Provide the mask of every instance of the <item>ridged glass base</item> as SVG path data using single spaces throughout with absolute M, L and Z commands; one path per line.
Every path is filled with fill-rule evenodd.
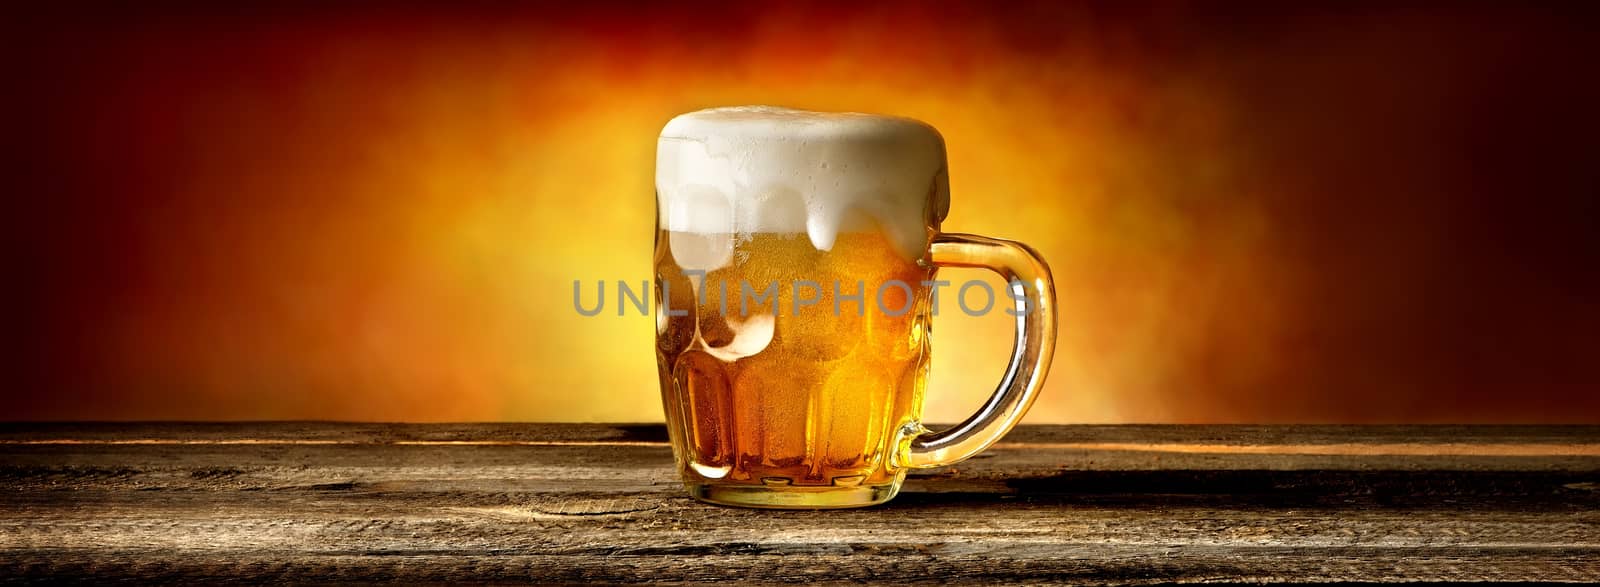
M 894 483 L 876 486 L 855 486 L 851 487 L 829 486 L 814 487 L 790 486 L 779 488 L 744 485 L 718 485 L 699 483 L 686 483 L 687 489 L 693 498 L 709 503 L 728 506 L 770 509 L 838 509 L 870 506 L 886 502 L 894 497 L 901 487 L 898 478 Z

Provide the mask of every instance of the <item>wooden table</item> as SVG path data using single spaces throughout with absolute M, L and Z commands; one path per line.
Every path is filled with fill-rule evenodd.
M 1364 427 L 1036 426 L 1021 428 L 987 454 L 953 468 L 914 474 L 897 500 L 875 509 L 833 511 L 754 511 L 702 505 L 687 498 L 675 478 L 663 428 L 657 425 L 401 425 L 310 423 L 242 424 L 0 424 L 0 578 L 299 579 L 303 580 L 514 581 L 1010 582 L 1125 583 L 1224 581 L 1600 580 L 1600 427 Z

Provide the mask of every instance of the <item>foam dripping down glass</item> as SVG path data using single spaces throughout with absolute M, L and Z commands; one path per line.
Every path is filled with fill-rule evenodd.
M 905 118 L 849 113 L 820 113 L 769 107 L 707 109 L 678 116 L 665 125 L 658 142 L 656 177 L 658 228 L 655 247 L 657 355 L 664 408 L 677 468 L 692 496 L 711 503 L 763 508 L 841 508 L 878 504 L 895 497 L 909 469 L 944 466 L 969 458 L 993 444 L 1017 423 L 1035 399 L 1048 370 L 1055 338 L 1055 297 L 1048 267 L 1030 247 L 1010 241 L 939 231 L 950 205 L 943 138 L 929 125 Z M 951 429 L 931 433 L 921 426 L 920 413 L 927 378 L 938 269 L 942 267 L 980 267 L 998 272 L 1008 283 L 1003 314 L 1017 322 L 1012 360 L 992 398 L 975 414 Z

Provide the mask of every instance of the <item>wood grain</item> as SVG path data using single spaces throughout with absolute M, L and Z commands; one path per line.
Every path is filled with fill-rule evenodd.
M 663 429 L 656 425 L 411 425 L 310 423 L 190 424 L 82 424 L 0 424 L 0 578 L 182 580 L 620 582 L 662 581 L 1032 583 L 1130 584 L 1209 581 L 1600 581 L 1600 427 L 1356 427 L 1042 426 L 1021 428 L 988 453 L 955 467 L 914 474 L 899 498 L 878 508 L 822 512 L 741 510 L 702 505 L 687 498 L 675 478 Z

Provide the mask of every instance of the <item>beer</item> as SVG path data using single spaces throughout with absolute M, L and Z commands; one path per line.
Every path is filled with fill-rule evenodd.
M 702 235 L 661 231 L 655 262 L 662 309 L 684 311 L 675 317 L 658 307 L 658 353 L 666 413 L 680 451 L 680 464 L 691 485 L 745 485 L 761 487 L 871 487 L 895 484 L 905 469 L 893 459 L 900 429 L 917 422 L 928 364 L 928 296 L 919 283 L 932 278 L 932 270 L 899 254 L 880 232 L 841 233 L 830 251 L 818 251 L 805 233 L 774 233 Z M 732 263 L 703 274 L 687 274 L 674 257 L 674 245 L 705 248 L 707 240 L 732 241 Z M 754 294 L 770 293 L 758 302 Z
M 1053 344 L 1054 308 L 1048 270 L 1029 248 L 1009 241 L 938 232 L 950 206 L 943 139 L 930 125 L 904 118 L 858 114 L 830 114 L 766 107 L 707 109 L 675 117 L 662 129 L 657 148 L 655 279 L 656 348 L 664 409 L 679 473 L 693 497 L 714 503 L 758 507 L 857 507 L 893 498 L 908 468 L 939 466 L 965 459 L 989 446 L 1018 421 L 1038 392 Z M 1018 345 L 998 391 L 979 414 L 948 432 L 924 431 L 919 420 L 928 368 L 934 273 L 942 265 L 989 268 L 1038 292 L 1037 312 L 1017 317 Z

